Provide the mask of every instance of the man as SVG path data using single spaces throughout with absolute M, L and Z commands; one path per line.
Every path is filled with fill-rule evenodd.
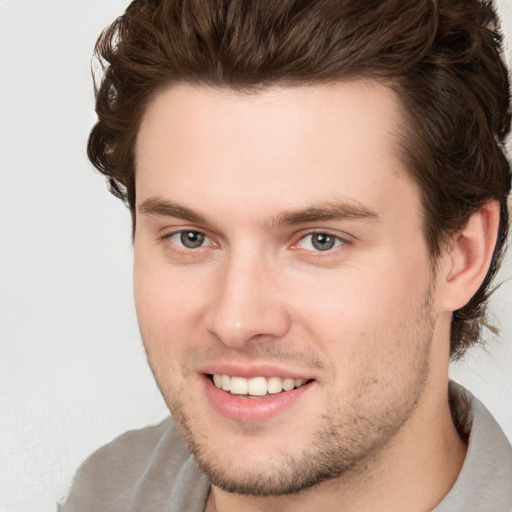
M 133 216 L 135 298 L 140 328 L 150 367 L 174 419 L 141 431 L 128 433 L 96 452 L 80 469 L 64 511 L 403 511 L 507 511 L 512 509 L 512 449 L 489 412 L 463 388 L 448 383 L 448 364 L 479 339 L 490 282 L 498 267 L 508 225 L 507 201 L 511 173 L 502 148 L 509 129 L 509 88 L 493 9 L 475 0 L 284 1 L 182 0 L 136 0 L 99 39 L 97 49 L 105 69 L 97 94 L 98 121 L 89 138 L 89 157 L 108 178 L 112 192 L 126 202 Z

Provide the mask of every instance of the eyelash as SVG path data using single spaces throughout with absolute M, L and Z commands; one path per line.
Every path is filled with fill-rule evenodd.
M 209 246 L 218 246 L 218 244 L 213 241 L 212 238 L 202 231 L 193 229 L 181 229 L 183 230 L 175 231 L 164 235 L 159 239 L 164 242 L 171 242 L 174 251 L 189 255 L 193 253 L 196 253 Z M 209 241 L 208 244 L 203 243 L 199 246 L 194 248 L 184 246 L 181 239 L 181 246 L 179 241 L 173 241 L 173 238 L 177 237 L 181 238 L 188 233 L 188 235 L 193 234 L 203 237 L 203 242 Z
M 163 235 L 159 240 L 172 243 L 172 251 L 185 255 L 189 255 L 197 254 L 210 247 L 214 248 L 220 246 L 212 238 L 202 231 L 193 229 L 183 229 Z M 289 247 L 294 250 L 306 251 L 318 257 L 332 253 L 336 249 L 350 244 L 351 242 L 347 239 L 334 234 L 328 231 L 320 230 L 316 231 L 310 231 L 301 235 L 298 240 Z M 333 246 L 325 250 L 301 247 L 300 245 L 310 237 L 314 237 L 316 235 L 320 236 L 322 235 L 333 240 Z M 194 234 L 203 237 L 203 243 L 197 247 L 185 247 L 183 244 L 183 236 L 187 234 Z M 181 241 L 172 241 L 176 237 L 180 237 Z M 310 240 L 310 245 L 314 246 L 314 242 Z M 209 241 L 209 243 L 204 243 Z
M 326 231 L 314 231 L 305 234 L 299 238 L 298 242 L 295 243 L 292 247 L 293 249 L 310 251 L 311 252 L 320 255 L 323 253 L 331 253 L 336 249 L 343 246 L 349 244 L 348 240 L 344 238 Z M 310 245 L 315 245 L 312 239 L 315 235 L 319 236 L 323 236 L 327 239 L 331 239 L 334 245 L 324 250 L 318 249 L 319 248 L 313 249 L 300 247 L 301 242 L 303 242 L 309 238 L 311 238 Z

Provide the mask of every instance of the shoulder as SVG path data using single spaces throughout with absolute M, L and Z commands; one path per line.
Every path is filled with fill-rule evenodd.
M 486 407 L 466 389 L 451 382 L 450 389 L 450 401 L 455 422 L 461 436 L 467 439 L 468 445 L 465 461 L 455 484 L 443 501 L 435 508 L 435 512 L 450 512 L 456 510 L 463 510 L 467 512 L 501 512 L 512 510 L 512 447 L 498 424 Z
M 127 432 L 121 435 L 89 456 L 77 471 L 67 502 L 58 509 L 62 512 L 82 512 L 100 510 L 112 512 L 133 510 L 133 503 L 151 487 L 152 494 L 159 489 L 165 489 L 167 494 L 184 466 L 190 465 L 191 455 L 178 429 L 170 417 L 157 425 Z M 157 495 L 150 499 L 158 499 Z
M 138 478 L 141 469 L 145 468 L 153 459 L 164 451 L 171 455 L 171 461 L 178 463 L 184 461 L 190 454 L 180 433 L 172 418 L 168 417 L 159 424 L 136 430 L 132 430 L 124 433 L 92 454 L 82 465 L 77 476 L 97 475 L 99 470 L 112 474 L 114 469 L 118 469 L 118 478 Z

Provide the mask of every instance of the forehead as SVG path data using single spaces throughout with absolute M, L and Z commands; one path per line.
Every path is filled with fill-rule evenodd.
M 257 211 L 271 215 L 290 208 L 342 198 L 377 208 L 386 197 L 396 195 L 398 182 L 405 186 L 407 194 L 415 194 L 415 188 L 404 169 L 399 157 L 400 147 L 398 135 L 403 130 L 399 99 L 392 90 L 376 82 L 355 81 L 344 83 L 295 87 L 275 87 L 252 93 L 240 93 L 225 89 L 213 89 L 182 85 L 173 86 L 159 93 L 149 105 L 141 124 L 136 149 L 136 183 L 137 203 L 163 194 L 190 206 L 205 205 L 214 198 L 225 206 L 240 211 L 258 205 Z

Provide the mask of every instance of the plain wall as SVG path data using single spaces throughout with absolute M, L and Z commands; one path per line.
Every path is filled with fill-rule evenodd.
M 132 297 L 130 222 L 128 211 L 105 190 L 104 181 L 86 161 L 85 146 L 88 131 L 94 121 L 90 60 L 97 34 L 127 6 L 128 0 L 0 0 L 0 512 L 44 512 L 54 510 L 56 501 L 64 497 L 77 466 L 93 450 L 124 431 L 157 422 L 167 413 L 148 369 L 139 338 Z M 500 336 L 453 368 L 453 376 L 467 386 L 488 405 L 512 440 L 512 284 L 506 283 L 496 295 L 492 304 L 502 328 Z M 500 1 L 506 33 L 512 34 L 512 6 L 509 0 Z M 507 259 L 504 277 L 512 276 L 511 259 Z

